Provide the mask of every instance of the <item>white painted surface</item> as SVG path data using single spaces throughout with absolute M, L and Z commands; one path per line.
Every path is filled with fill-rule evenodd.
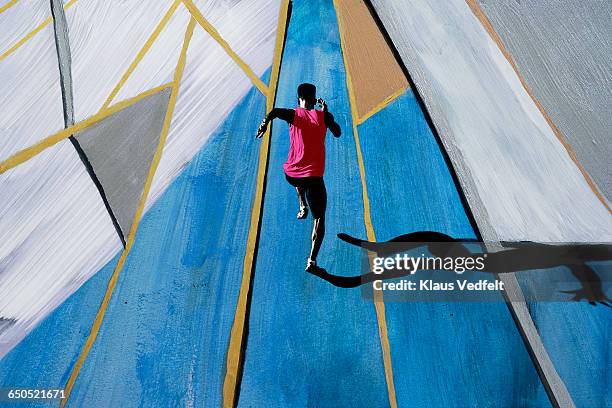
M 544 242 L 569 242 L 612 241 L 612 217 L 595 195 L 522 86 L 517 76 L 499 49 L 463 0 L 436 1 L 416 0 L 393 2 L 374 0 L 373 4 L 396 46 L 425 102 L 454 165 L 484 238 L 488 240 L 530 240 Z
M 35 28 L 51 15 L 50 0 L 19 0 L 16 4 L 12 5 L 9 9 L 0 14 L 0 55 L 3 54 L 27 34 Z M 0 7 L 9 2 L 7 1 L 0 2 Z
M 58 66 L 52 24 L 47 26 L 20 48 L 0 62 L 0 162 L 19 151 L 62 129 L 64 125 Z M 4 25 L 8 21 L 0 21 L 0 48 L 6 43 L 5 35 L 18 31 L 11 19 L 11 24 Z M 12 8 L 0 15 L 0 18 L 10 16 L 14 10 Z M 20 12 L 14 18 L 26 18 Z M 47 1 L 47 10 L 50 14 L 50 6 Z
M 100 109 L 114 87 L 173 2 L 162 0 L 152 0 L 144 1 L 134 0 L 116 1 L 79 1 L 66 11 L 72 60 L 72 72 L 74 99 L 75 121 L 81 121 L 94 114 Z
M 609 111 L 612 98 L 612 2 L 597 0 L 584 1 L 566 0 L 536 0 L 517 2 L 477 0 L 513 58 L 519 70 L 547 112 L 563 134 L 581 162 L 608 200 L 612 203 L 612 116 Z
M 99 195 L 70 143 L 66 140 L 0 176 L 0 318 L 18 320 L 0 335 L 0 358 L 36 325 L 120 251 L 121 244 Z M 67 11 L 73 68 L 75 121 L 81 121 L 97 112 L 170 5 L 168 1 L 81 1 Z M 206 142 L 212 133 L 253 86 L 249 79 L 206 32 L 197 26 L 191 43 L 172 125 L 147 204 L 148 209 Z M 63 119 L 57 62 L 51 25 L 21 50 L 24 55 L 8 70 L 6 60 L 0 63 L 0 80 L 9 82 L 10 96 L 0 92 L 1 122 L 0 154 L 13 153 L 63 128 Z M 237 2 L 206 2 L 201 11 L 260 77 L 272 64 L 280 0 L 245 0 Z M 189 15 L 181 5 L 155 45 L 116 98 L 116 102 L 172 80 Z
M 0 357 L 7 353 L 17 342 L 69 296 L 108 262 L 121 249 L 121 243 L 95 187 L 70 142 L 66 140 L 47 150 L 35 158 L 4 173 L 0 178 L 0 259 L 0 318 L 15 319 L 17 323 L 0 334 Z
M 67 11 L 71 40 L 76 120 L 81 120 L 97 112 L 168 8 L 171 3 L 164 1 L 146 2 L 129 1 L 125 2 L 84 2 Z M 171 127 L 162 158 L 152 185 L 147 205 L 148 209 L 206 142 L 210 136 L 253 85 L 245 74 L 227 55 L 213 38 L 197 25 L 190 46 L 182 83 Z M 272 64 L 280 0 L 244 0 L 231 2 L 218 0 L 195 2 L 205 17 L 221 34 L 239 56 L 261 77 Z M 182 4 L 164 30 L 113 101 L 115 103 L 172 80 L 190 14 Z M 93 17 L 97 25 L 90 26 Z
M 218 44 L 202 29 L 198 26 L 194 34 L 188 54 L 187 61 L 172 123 L 162 158 L 153 182 L 147 205 L 148 209 L 206 142 L 210 136 L 253 86 L 250 80 L 238 66 L 229 58 Z M 272 64 L 280 2 L 276 0 L 251 0 L 238 3 L 234 6 L 234 13 L 224 17 L 206 16 L 230 44 L 242 44 L 234 49 L 246 61 L 256 74 L 261 77 Z M 240 23 L 236 22 L 236 14 L 258 15 L 260 21 L 245 20 Z M 245 130 L 244 138 L 253 137 L 252 132 Z M 250 44 L 251 48 L 246 50 L 244 44 Z M 235 33 L 231 36 L 225 34 L 230 31 Z M 257 124 L 251 124 L 254 131 Z M 266 10 L 265 16 L 261 11 Z
M 209 137 L 253 86 L 250 80 L 208 33 L 197 24 L 188 52 L 186 65 L 171 127 L 160 163 L 152 185 L 146 209 L 152 205 L 206 142 Z M 205 18 L 214 26 L 237 54 L 261 77 L 271 65 L 273 59 L 280 0 L 244 0 L 236 2 L 217 1 L 196 2 Z M 141 62 L 113 102 L 121 101 L 153 87 L 169 82 L 173 79 L 174 70 L 182 43 L 185 28 L 189 19 L 189 12 L 181 6 L 171 24 L 172 30 L 165 29 L 156 43 Z M 244 133 L 246 138 L 253 135 Z

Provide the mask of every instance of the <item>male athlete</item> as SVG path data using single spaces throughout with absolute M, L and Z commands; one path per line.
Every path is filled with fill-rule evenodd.
M 269 122 L 275 118 L 279 118 L 289 123 L 290 148 L 288 158 L 283 167 L 287 181 L 296 188 L 299 205 L 298 219 L 306 219 L 309 205 L 313 220 L 312 243 L 310 254 L 306 266 L 306 271 L 311 272 L 317 270 L 316 259 L 325 234 L 325 216 L 327 201 L 327 193 L 323 179 L 325 164 L 325 140 L 326 130 L 329 129 L 335 137 L 340 137 L 342 131 L 332 115 L 328 110 L 324 99 L 316 99 L 316 87 L 308 83 L 302 83 L 297 90 L 299 108 L 291 109 L 274 108 L 262 121 L 257 132 L 257 138 L 262 137 L 266 130 Z M 314 109 L 317 102 L 321 105 L 322 110 Z

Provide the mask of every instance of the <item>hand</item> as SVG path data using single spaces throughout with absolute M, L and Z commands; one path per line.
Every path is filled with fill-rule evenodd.
M 317 101 L 322 107 L 323 111 L 326 112 L 327 112 L 327 105 L 325 101 L 321 98 L 320 97 Z
M 256 138 L 260 138 L 263 136 L 267 129 L 268 122 L 267 118 L 264 118 L 260 124 L 257 131 Z

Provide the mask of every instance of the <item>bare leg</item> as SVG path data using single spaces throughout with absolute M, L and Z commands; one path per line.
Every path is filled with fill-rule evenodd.
M 305 189 L 303 188 L 296 187 L 296 189 L 298 197 L 299 205 L 300 209 L 305 207 L 307 206 L 305 196 Z
M 305 188 L 296 187 L 297 195 L 298 195 L 299 207 L 299 211 L 297 215 L 297 218 L 301 220 L 307 218 L 308 212 L 308 207 L 306 202 L 305 193 Z
M 312 244 L 311 250 L 309 258 L 309 262 L 312 261 L 316 262 L 317 256 L 325 235 L 325 218 L 324 217 L 318 218 L 313 219 Z

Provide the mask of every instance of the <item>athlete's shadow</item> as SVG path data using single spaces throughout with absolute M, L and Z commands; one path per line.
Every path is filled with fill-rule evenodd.
M 445 234 L 429 231 L 422 231 L 403 235 L 384 242 L 371 242 L 358 239 L 342 233 L 337 235 L 341 240 L 366 250 L 377 257 L 387 257 L 421 247 L 428 250 L 432 255 L 439 257 L 471 257 L 486 256 L 486 272 L 496 274 L 555 268 L 565 265 L 582 286 L 578 290 L 560 292 L 574 294 L 572 300 L 577 301 L 585 299 L 592 305 L 599 303 L 612 308 L 610 301 L 604 293 L 601 277 L 585 262 L 612 260 L 612 246 L 601 244 L 567 244 L 553 245 L 530 242 L 501 242 L 501 250 L 493 252 L 487 250 L 485 244 L 471 240 L 457 240 Z M 324 268 L 318 268 L 310 273 L 338 287 L 345 288 L 354 288 L 373 281 L 393 279 L 411 274 L 409 270 L 385 270 L 379 275 L 371 271 L 365 274 L 356 276 L 342 276 L 330 274 Z M 469 242 L 471 247 L 477 247 L 481 252 L 472 252 L 465 246 L 464 242 Z

